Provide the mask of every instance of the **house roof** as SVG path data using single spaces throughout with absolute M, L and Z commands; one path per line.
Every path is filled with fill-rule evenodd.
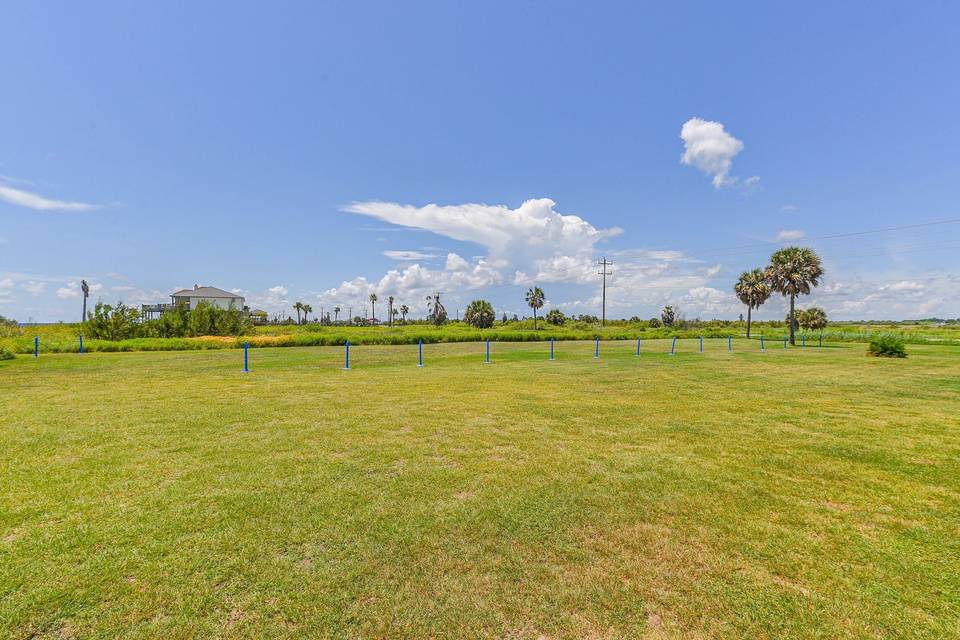
M 192 289 L 184 289 L 171 294 L 172 297 L 191 297 L 214 298 L 242 298 L 243 296 L 226 291 L 215 287 L 205 286 L 197 286 Z

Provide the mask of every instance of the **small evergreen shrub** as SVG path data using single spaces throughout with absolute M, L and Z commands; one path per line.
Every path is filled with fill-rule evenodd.
M 0 345 L 0 361 L 5 360 L 9 360 L 15 358 L 16 356 L 13 350 L 4 345 Z
M 873 337 L 870 341 L 868 349 L 868 355 L 879 357 L 888 357 L 903 358 L 907 357 L 904 340 L 899 336 L 892 334 L 881 334 Z

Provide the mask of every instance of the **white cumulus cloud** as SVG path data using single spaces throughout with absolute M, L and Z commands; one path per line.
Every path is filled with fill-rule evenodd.
M 680 136 L 684 144 L 684 151 L 680 163 L 697 168 L 712 177 L 713 185 L 717 188 L 733 185 L 739 179 L 729 176 L 733 160 L 744 148 L 743 142 L 727 132 L 723 124 L 715 121 L 708 121 L 695 116 L 682 125 Z M 759 181 L 759 177 L 753 176 L 743 181 L 747 187 L 754 187 Z

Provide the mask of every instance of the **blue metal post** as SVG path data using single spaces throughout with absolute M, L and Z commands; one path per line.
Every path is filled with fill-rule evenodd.
M 699 338 L 699 349 L 700 353 L 703 353 L 703 338 L 701 335 Z
M 599 337 L 595 338 L 595 353 L 594 358 L 599 358 Z
M 732 351 L 732 336 L 728 336 L 728 351 Z
M 785 351 L 787 348 L 787 340 L 788 340 L 786 336 L 784 336 L 783 341 L 783 347 Z
M 344 369 L 349 371 L 350 367 L 350 343 L 348 339 L 345 343 L 345 365 Z
M 803 334 L 802 337 L 802 348 L 805 348 L 805 334 Z
M 82 354 L 84 353 L 83 344 L 83 338 L 82 333 L 79 337 L 79 353 Z
M 822 334 L 820 334 L 819 337 L 819 348 L 822 348 Z
M 761 333 L 760 340 L 760 350 L 765 352 L 764 337 Z
M 421 337 L 418 342 L 418 348 L 419 352 L 418 357 L 418 366 L 422 368 L 423 366 L 423 342 Z
M 554 350 L 554 339 L 555 338 L 551 337 L 550 342 L 550 359 L 551 361 L 555 359 Z
M 641 347 L 641 338 L 638 337 L 637 341 L 636 356 L 640 357 Z
M 488 338 L 486 341 L 486 353 L 485 362 L 486 364 L 490 364 L 490 341 Z
M 34 354 L 35 358 L 38 358 L 39 342 L 39 336 L 35 336 L 34 350 Z
M 244 367 L 243 372 L 246 373 L 250 372 L 248 365 L 248 345 L 246 341 L 243 346 L 244 346 Z
M 677 337 L 675 336 L 674 335 L 673 339 L 670 352 L 669 351 L 669 355 L 675 355 L 675 348 L 677 341 Z

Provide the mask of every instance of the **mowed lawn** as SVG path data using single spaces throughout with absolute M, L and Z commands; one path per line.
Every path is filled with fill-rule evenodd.
M 242 351 L 21 356 L 0 366 L 0 630 L 9 638 L 151 637 L 560 638 L 847 638 L 943 638 L 960 636 L 960 347 L 909 346 L 908 360 L 869 359 L 860 343 L 784 351 L 775 341 L 761 354 L 756 343 L 708 341 L 704 355 L 687 339 L 670 358 L 668 341 L 645 342 L 637 359 L 634 343 L 601 343 L 601 358 L 593 358 L 594 343 L 557 343 L 557 361 L 547 361 L 548 344 L 494 344 L 492 365 L 484 366 L 482 344 L 426 345 L 426 367 L 416 368 L 416 346 L 353 348 L 351 371 L 343 371 L 343 348 L 251 349 L 251 374 L 242 374 Z

